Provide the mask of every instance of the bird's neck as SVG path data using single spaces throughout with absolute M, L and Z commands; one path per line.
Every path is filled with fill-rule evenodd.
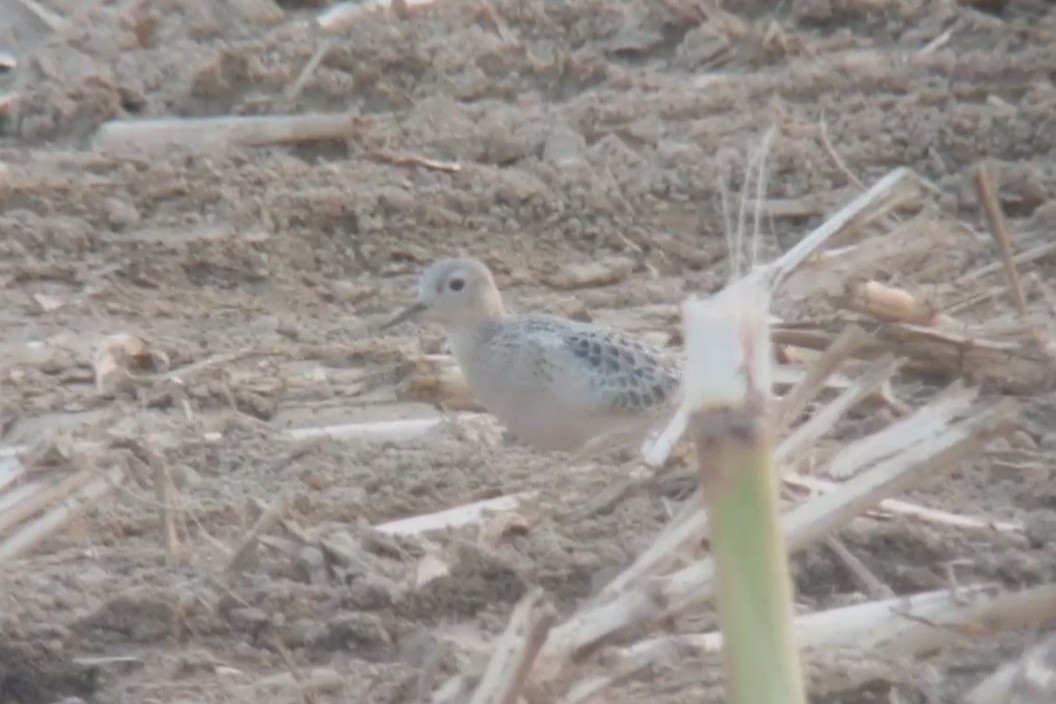
M 496 292 L 493 294 L 484 298 L 481 312 L 483 313 L 481 322 L 486 323 L 492 323 L 499 322 L 508 316 L 501 296 Z
M 467 364 L 471 364 L 478 349 L 494 335 L 509 316 L 504 311 L 500 314 L 470 323 L 451 324 L 446 327 L 445 331 L 451 351 L 461 367 L 465 369 Z

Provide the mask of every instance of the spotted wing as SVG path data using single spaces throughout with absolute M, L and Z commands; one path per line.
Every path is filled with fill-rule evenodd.
M 671 360 L 655 348 L 619 331 L 545 316 L 532 316 L 524 321 L 525 330 L 538 347 L 531 360 L 524 360 L 539 367 L 536 377 L 550 379 L 556 392 L 591 400 L 586 405 L 606 411 L 631 414 L 661 406 L 672 398 L 677 388 L 677 373 Z

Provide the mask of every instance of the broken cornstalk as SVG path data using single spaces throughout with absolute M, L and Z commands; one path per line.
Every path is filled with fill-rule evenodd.
M 746 280 L 711 300 L 690 300 L 683 308 L 687 357 L 684 385 L 689 432 L 696 446 L 702 488 L 711 518 L 711 545 L 716 565 L 718 614 L 724 637 L 724 655 L 728 693 L 736 704 L 793 704 L 805 702 L 802 672 L 792 626 L 792 590 L 785 543 L 779 522 L 778 484 L 771 431 L 766 409 L 770 391 L 768 293 L 762 286 Z

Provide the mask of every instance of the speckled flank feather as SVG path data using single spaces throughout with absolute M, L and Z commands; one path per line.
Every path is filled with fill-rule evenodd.
M 622 332 L 545 315 L 529 315 L 501 321 L 490 344 L 511 347 L 531 347 L 538 344 L 539 355 L 535 362 L 538 375 L 575 386 L 586 385 L 593 393 L 580 397 L 598 410 L 636 412 L 660 407 L 671 397 L 678 385 L 673 366 L 655 349 Z M 548 368 L 548 373 L 543 374 L 543 368 Z
M 600 438 L 643 434 L 657 417 L 656 412 L 673 400 L 679 383 L 676 364 L 659 350 L 619 331 L 547 315 L 507 315 L 489 271 L 476 260 L 458 259 L 434 263 L 423 275 L 419 304 L 428 316 L 444 325 L 452 351 L 469 386 L 483 406 L 523 440 L 542 449 L 574 452 Z

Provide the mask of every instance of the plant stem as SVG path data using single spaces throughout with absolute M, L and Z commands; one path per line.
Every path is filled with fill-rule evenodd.
M 747 405 L 737 410 L 721 409 L 697 411 L 691 423 L 704 490 L 711 518 L 711 545 L 717 568 L 717 603 L 724 640 L 724 659 L 731 704 L 805 704 L 801 665 L 792 627 L 792 590 L 783 535 L 780 529 L 777 479 L 773 463 L 772 445 L 764 413 Z

